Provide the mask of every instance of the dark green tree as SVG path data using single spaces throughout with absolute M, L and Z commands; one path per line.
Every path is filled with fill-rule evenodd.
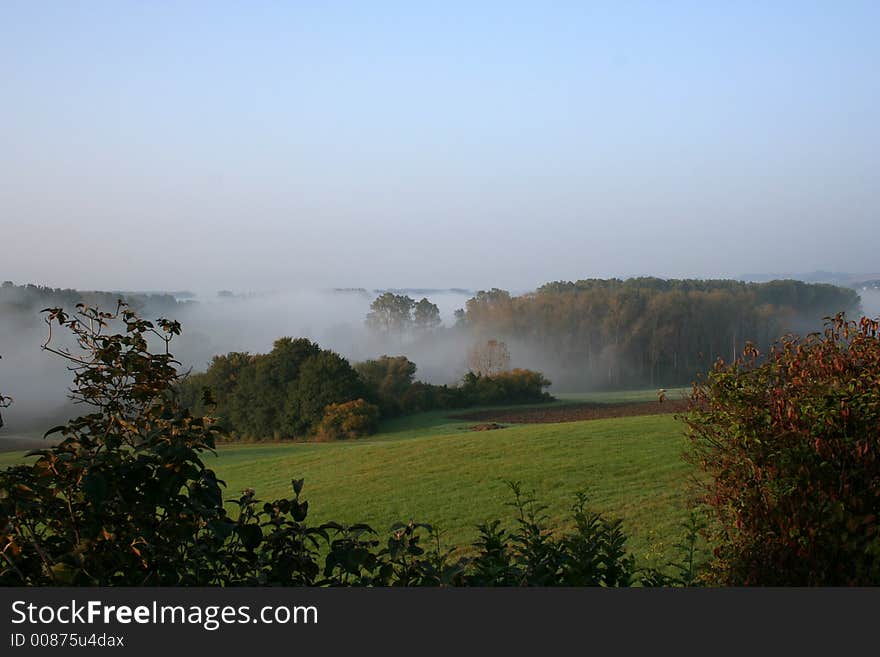
M 357 363 L 354 367 L 367 387 L 370 395 L 378 404 L 383 414 L 389 415 L 399 413 L 401 409 L 401 401 L 413 384 L 416 370 L 416 365 L 404 356 L 393 357 L 384 355 L 379 358 Z
M 287 398 L 284 408 L 285 427 L 295 435 L 306 434 L 316 429 L 323 417 L 327 406 L 355 400 L 367 396 L 364 383 L 346 359 L 329 350 L 323 351 L 307 359 L 300 369 L 298 378 L 289 384 Z
M 437 305 L 431 302 L 427 298 L 423 298 L 413 306 L 413 325 L 417 330 L 426 331 L 438 328 L 442 322 L 439 309 Z
M 381 333 L 399 334 L 411 328 L 413 322 L 412 313 L 416 302 L 408 296 L 394 294 L 388 291 L 379 296 L 371 303 L 370 310 L 365 321 L 368 328 Z

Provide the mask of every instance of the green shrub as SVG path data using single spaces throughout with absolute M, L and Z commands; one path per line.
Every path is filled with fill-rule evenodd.
M 469 406 L 478 405 L 488 405 L 504 403 L 524 403 L 550 401 L 552 397 L 543 390 L 551 384 L 540 372 L 524 369 L 515 369 L 491 375 L 481 375 L 470 372 L 466 374 L 460 387 L 463 396 Z

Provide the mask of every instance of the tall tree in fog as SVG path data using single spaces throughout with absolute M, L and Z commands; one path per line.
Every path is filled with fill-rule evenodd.
M 412 311 L 416 304 L 413 299 L 405 295 L 397 295 L 386 291 L 372 302 L 365 322 L 368 328 L 375 331 L 389 333 L 402 333 L 410 328 L 413 322 Z
M 470 371 L 481 376 L 492 376 L 508 370 L 510 366 L 510 352 L 505 342 L 492 339 L 482 343 L 478 343 L 472 346 L 468 353 L 468 366 Z
M 441 323 L 440 311 L 437 305 L 431 302 L 427 298 L 423 298 L 413 306 L 413 324 L 416 329 L 421 330 L 430 330 L 439 327 Z

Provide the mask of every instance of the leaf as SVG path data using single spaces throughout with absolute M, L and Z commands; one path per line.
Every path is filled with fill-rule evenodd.
M 253 550 L 260 545 L 263 539 L 262 529 L 258 525 L 252 524 L 248 524 L 246 525 L 240 525 L 236 527 L 236 531 L 238 534 L 243 546 L 249 550 Z
M 59 425 L 52 428 L 45 432 L 43 438 L 46 438 L 55 433 L 62 431 L 66 428 L 66 425 Z
M 108 488 L 106 479 L 99 473 L 92 472 L 85 476 L 82 483 L 83 490 L 87 500 L 94 504 L 102 502 L 106 497 Z

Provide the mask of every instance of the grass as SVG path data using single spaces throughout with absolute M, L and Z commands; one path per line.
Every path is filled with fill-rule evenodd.
M 686 518 L 686 483 L 689 467 L 680 459 L 683 446 L 681 426 L 672 416 L 645 416 L 560 424 L 520 425 L 497 431 L 444 433 L 449 425 L 419 426 L 367 440 L 338 443 L 237 446 L 223 447 L 212 465 L 228 483 L 230 493 L 252 486 L 263 500 L 289 494 L 291 478 L 305 477 L 311 517 L 316 521 L 365 522 L 382 531 L 398 520 L 427 521 L 444 531 L 447 545 L 466 545 L 476 537 L 475 525 L 488 519 L 511 519 L 510 493 L 503 480 L 520 480 L 546 504 L 552 525 L 565 527 L 575 491 L 587 490 L 593 507 L 622 518 L 636 555 L 642 557 L 653 551 L 668 555 L 670 546 L 680 538 L 680 525 Z
M 682 425 L 670 415 L 630 417 L 557 424 L 514 425 L 501 430 L 476 432 L 462 430 L 472 423 L 448 419 L 448 412 L 431 412 L 384 422 L 381 433 L 369 439 L 330 443 L 229 445 L 220 448 L 216 457 L 208 455 L 206 460 L 228 484 L 229 497 L 250 486 L 265 500 L 290 494 L 290 479 L 305 477 L 304 495 L 309 501 L 312 521 L 367 522 L 382 533 L 396 520 L 428 521 L 443 531 L 446 545 L 465 546 L 477 537 L 476 524 L 491 519 L 512 520 L 511 494 L 503 480 L 519 480 L 545 503 L 553 526 L 566 527 L 575 491 L 586 490 L 592 507 L 622 519 L 635 555 L 644 560 L 649 553 L 667 560 L 672 545 L 682 536 L 680 525 L 687 518 L 686 491 L 689 469 L 681 457 L 684 447 Z M 21 461 L 21 453 L 0 454 L 0 466 Z M 600 401 L 582 394 L 570 401 Z

